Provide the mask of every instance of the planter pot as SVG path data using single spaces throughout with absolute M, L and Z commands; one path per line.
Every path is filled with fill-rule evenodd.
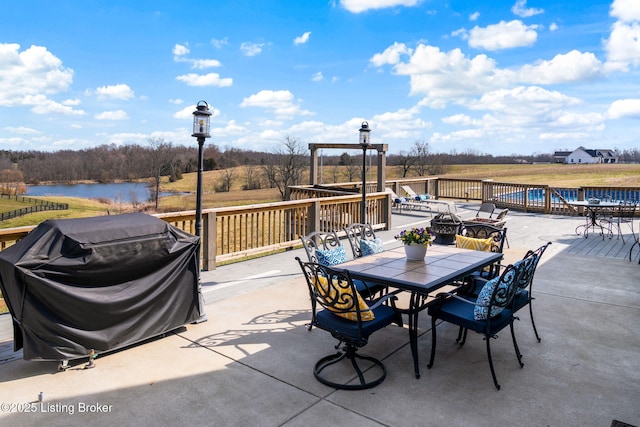
M 407 245 L 404 245 L 404 248 L 407 260 L 417 261 L 424 259 L 426 255 L 427 247 L 423 245 L 415 244 L 411 244 Z

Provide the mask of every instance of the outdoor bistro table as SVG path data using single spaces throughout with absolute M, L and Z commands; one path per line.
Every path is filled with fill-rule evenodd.
M 498 253 L 461 249 L 450 246 L 433 245 L 428 248 L 425 260 L 415 261 L 408 261 L 402 247 L 359 258 L 340 264 L 340 268 L 348 271 L 353 278 L 384 285 L 400 291 L 407 291 L 411 293 L 410 301 L 408 309 L 410 346 L 413 358 L 416 378 L 420 377 L 419 371 L 417 342 L 418 314 L 432 303 L 441 288 L 463 278 L 476 271 L 501 260 L 503 255 Z
M 599 228 L 604 239 L 604 232 L 602 226 L 598 223 L 597 218 L 600 211 L 613 209 L 619 206 L 619 202 L 604 202 L 602 201 L 595 203 L 588 201 L 569 201 L 567 203 L 573 206 L 587 208 L 588 214 L 585 218 L 585 223 L 581 225 L 577 226 L 575 230 L 576 234 L 580 234 L 579 229 L 584 227 L 583 235 L 586 239 L 589 233 L 589 229 L 594 229 Z

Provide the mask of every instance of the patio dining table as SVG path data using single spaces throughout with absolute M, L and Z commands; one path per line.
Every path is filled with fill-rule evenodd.
M 418 332 L 418 316 L 420 312 L 436 301 L 437 294 L 443 292 L 443 287 L 451 285 L 476 271 L 480 270 L 489 265 L 500 261 L 504 255 L 498 253 L 469 250 L 443 245 L 431 245 L 428 249 L 424 260 L 416 261 L 407 261 L 403 247 L 394 248 L 383 252 L 359 258 L 340 264 L 340 268 L 346 269 L 353 278 L 387 286 L 393 291 L 407 291 L 411 294 L 408 308 L 404 311 L 408 316 L 410 344 L 413 359 L 416 378 L 420 378 L 418 358 L 417 340 Z
M 575 230 L 576 234 L 580 234 L 579 229 L 584 228 L 583 233 L 584 237 L 587 238 L 590 229 L 596 230 L 596 228 L 599 228 L 604 240 L 604 234 L 603 227 L 598 222 L 598 216 L 602 214 L 605 211 L 609 211 L 619 206 L 619 202 L 606 202 L 602 201 L 596 202 L 586 200 L 588 201 L 568 201 L 567 203 L 575 207 L 581 207 L 587 209 L 588 214 L 585 218 L 585 223 L 577 226 Z

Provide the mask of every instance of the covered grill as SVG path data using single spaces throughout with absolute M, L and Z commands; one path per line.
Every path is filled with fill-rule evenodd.
M 162 220 L 142 213 L 64 220 L 44 221 L 23 239 L 0 253 L 0 286 L 13 320 L 14 330 L 14 351 L 23 348 L 24 360 L 48 360 L 65 361 L 89 356 L 92 350 L 98 353 L 121 348 L 169 331 L 204 317 L 204 309 L 199 289 L 199 238 L 174 227 Z

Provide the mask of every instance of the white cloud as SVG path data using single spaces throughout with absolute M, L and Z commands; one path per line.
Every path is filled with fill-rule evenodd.
M 315 82 L 319 82 L 323 80 L 324 80 L 324 76 L 323 76 L 322 72 L 318 72 L 314 74 L 313 75 L 311 80 Z
M 184 103 L 185 102 L 181 99 L 169 99 L 169 103 L 176 105 L 180 105 Z
M 374 54 L 370 61 L 374 66 L 378 67 L 383 65 L 388 64 L 394 65 L 400 63 L 400 55 L 410 55 L 414 52 L 403 43 L 394 42 L 394 44 L 386 49 L 381 53 Z
M 117 84 L 115 85 L 98 87 L 96 90 L 96 94 L 98 95 L 98 99 L 117 99 L 126 100 L 130 99 L 134 97 L 134 92 L 128 85 L 124 84 Z
M 479 18 L 480 14 L 481 13 L 476 11 L 469 16 L 469 20 L 471 21 L 475 21 Z
M 359 13 L 367 11 L 367 10 L 389 8 L 399 6 L 411 7 L 419 4 L 423 0 L 340 0 L 340 4 L 348 11 L 354 13 Z
M 465 114 L 458 114 L 442 118 L 442 122 L 447 124 L 461 126 L 482 126 L 482 121 L 473 118 Z
M 468 40 L 469 46 L 476 48 L 481 48 L 492 51 L 533 45 L 537 39 L 537 25 L 525 25 L 519 20 L 514 20 L 509 22 L 501 21 L 497 24 L 490 25 L 483 28 L 476 26 L 468 33 Z
M 228 45 L 228 40 L 226 37 L 223 39 L 211 39 L 211 43 L 215 48 L 220 49 L 227 45 Z
M 244 98 L 239 107 L 259 107 L 271 110 L 280 118 L 292 118 L 298 115 L 311 115 L 311 112 L 301 109 L 300 106 L 295 104 L 293 94 L 287 90 L 271 91 L 273 90 L 261 90 L 261 91 L 248 97 Z
M 612 119 L 629 118 L 640 119 L 640 99 L 625 99 L 614 101 L 610 106 L 607 112 L 608 118 Z
M 443 52 L 437 47 L 425 45 L 419 45 L 413 53 L 408 62 L 400 62 L 394 67 L 397 74 L 410 76 L 411 90 L 412 95 L 424 94 L 426 98 L 421 104 L 436 107 L 441 107 L 454 98 L 483 93 L 488 90 L 503 86 L 502 73 L 496 69 L 494 61 L 485 55 L 478 55 L 471 59 L 466 58 L 460 49 L 454 49 L 449 52 Z
M 554 22 L 555 23 L 551 23 L 549 27 L 549 30 L 552 32 L 556 31 L 558 29 L 558 25 Z
M 311 32 L 305 32 L 303 35 L 299 36 L 294 39 L 294 43 L 295 45 L 304 44 L 308 42 Z
M 526 8 L 527 0 L 517 0 L 511 10 L 514 14 L 520 17 L 529 17 L 540 14 L 544 13 L 544 9 Z
M 556 84 L 570 82 L 577 82 L 591 79 L 602 76 L 604 68 L 602 63 L 597 59 L 593 53 L 585 53 L 574 50 L 568 53 L 556 55 L 551 61 L 543 61 L 535 65 L 524 65 L 519 72 L 519 81 L 537 84 Z
M 63 101 L 62 104 L 68 106 L 76 106 L 81 104 L 81 100 L 77 99 L 70 99 Z
M 263 43 L 259 43 L 243 42 L 240 47 L 241 50 L 244 56 L 255 56 L 260 54 L 265 44 Z
M 617 70 L 628 71 L 629 65 L 640 66 L 640 24 L 635 22 L 630 24 L 627 24 L 619 21 L 613 24 L 609 39 L 605 41 L 605 49 L 607 53 L 607 68 L 611 70 Z
M 640 21 L 640 3 L 636 0 L 614 0 L 611 6 L 610 12 L 610 16 L 614 17 L 623 22 Z
M 43 95 L 26 95 L 22 104 L 32 106 L 31 111 L 37 114 L 47 114 L 54 113 L 68 115 L 77 115 L 79 116 L 87 114 L 82 110 L 78 110 L 74 109 L 70 106 L 59 103 L 47 98 Z
M 176 44 L 173 49 L 173 54 L 176 56 L 182 56 L 186 55 L 190 53 L 190 51 L 188 47 L 184 45 Z
M 182 75 L 176 77 L 177 81 L 181 81 L 189 86 L 204 86 L 225 87 L 232 86 L 233 82 L 233 78 L 220 78 L 220 75 L 217 73 L 212 73 L 201 75 L 193 73 Z
M 9 132 L 23 134 L 23 135 L 30 134 L 28 135 L 42 134 L 43 132 L 30 128 L 25 127 L 23 126 L 17 127 L 7 126 L 9 127 L 4 127 L 3 130 L 5 130 Z
M 203 69 L 208 68 L 219 67 L 221 66 L 221 62 L 217 60 L 213 59 L 195 59 L 189 61 L 192 62 L 192 68 L 195 69 Z
M 45 96 L 67 91 L 73 80 L 74 70 L 62 66 L 62 61 L 55 56 L 44 47 L 40 46 L 32 46 L 21 52 L 19 44 L 8 44 L 0 43 L 0 105 L 4 106 L 23 105 L 29 105 L 27 96 L 41 95 Z
M 502 89 L 486 93 L 478 100 L 469 105 L 473 109 L 482 109 L 496 111 L 511 114 L 521 114 L 528 115 L 536 111 L 555 111 L 567 106 L 573 106 L 582 103 L 579 99 L 565 95 L 557 91 L 550 91 L 540 87 L 532 86 L 528 87 L 521 86 L 511 89 Z
M 125 111 L 121 110 L 117 110 L 115 111 L 107 111 L 100 113 L 96 114 L 94 117 L 98 120 L 127 120 L 129 117 L 127 113 Z

